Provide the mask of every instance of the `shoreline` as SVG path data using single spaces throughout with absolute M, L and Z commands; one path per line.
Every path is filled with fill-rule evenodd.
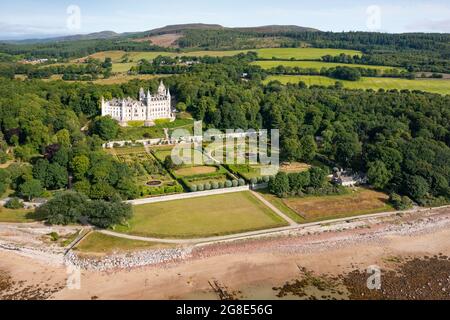
M 323 226 L 283 236 L 198 246 L 194 247 L 190 255 L 181 259 L 155 264 L 122 269 L 108 268 L 103 271 L 81 270 L 81 290 L 70 290 L 65 287 L 67 277 L 66 268 L 19 255 L 14 252 L 0 250 L 0 271 L 8 272 L 15 281 L 24 281 L 28 284 L 41 286 L 44 284 L 57 289 L 44 299 L 218 299 L 210 285 L 211 282 L 241 293 L 243 299 L 249 298 L 260 299 L 277 298 L 271 287 L 279 287 L 298 276 L 299 265 L 315 272 L 337 275 L 357 269 L 363 270 L 370 265 L 388 266 L 387 261 L 399 257 L 420 257 L 444 254 L 450 257 L 450 210 L 441 208 L 432 214 L 398 216 L 377 220 L 336 225 Z

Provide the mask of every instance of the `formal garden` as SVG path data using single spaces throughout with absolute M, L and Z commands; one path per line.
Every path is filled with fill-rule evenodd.
M 119 161 L 128 165 L 131 169 L 136 179 L 141 197 L 154 196 L 159 195 L 179 193 L 184 191 L 182 186 L 174 179 L 171 176 L 161 163 L 154 157 L 152 153 L 148 153 L 143 146 L 130 146 L 128 147 L 109 149 L 109 152 L 115 155 Z

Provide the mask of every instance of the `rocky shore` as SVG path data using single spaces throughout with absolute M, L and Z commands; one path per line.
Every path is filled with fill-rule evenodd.
M 71 250 L 64 258 L 64 263 L 78 267 L 81 269 L 95 271 L 105 271 L 117 269 L 128 269 L 171 262 L 180 261 L 189 257 L 190 257 L 192 249 L 190 248 L 176 248 L 172 249 L 147 250 L 124 254 L 119 254 L 98 258 L 78 255 Z

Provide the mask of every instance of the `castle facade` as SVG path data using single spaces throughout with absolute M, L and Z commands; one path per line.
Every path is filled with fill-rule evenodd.
M 106 101 L 102 98 L 101 106 L 102 116 L 110 116 L 119 122 L 123 126 L 127 126 L 129 121 L 144 121 L 144 126 L 151 126 L 155 125 L 155 120 L 164 119 L 168 119 L 174 122 L 175 118 L 172 108 L 172 100 L 170 90 L 166 88 L 162 80 L 156 94 L 152 95 L 148 89 L 147 95 L 142 87 L 140 90 L 139 95 L 139 101 L 128 97 L 127 99 L 113 99 L 109 101 Z

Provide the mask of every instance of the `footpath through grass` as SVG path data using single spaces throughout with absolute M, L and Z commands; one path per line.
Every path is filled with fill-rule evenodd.
M 197 198 L 143 205 L 134 207 L 134 216 L 129 222 L 128 226 L 116 226 L 115 231 L 134 235 L 161 238 L 200 238 L 226 235 L 258 230 L 269 229 L 289 225 L 285 221 L 262 203 L 249 192 L 234 193 Z

